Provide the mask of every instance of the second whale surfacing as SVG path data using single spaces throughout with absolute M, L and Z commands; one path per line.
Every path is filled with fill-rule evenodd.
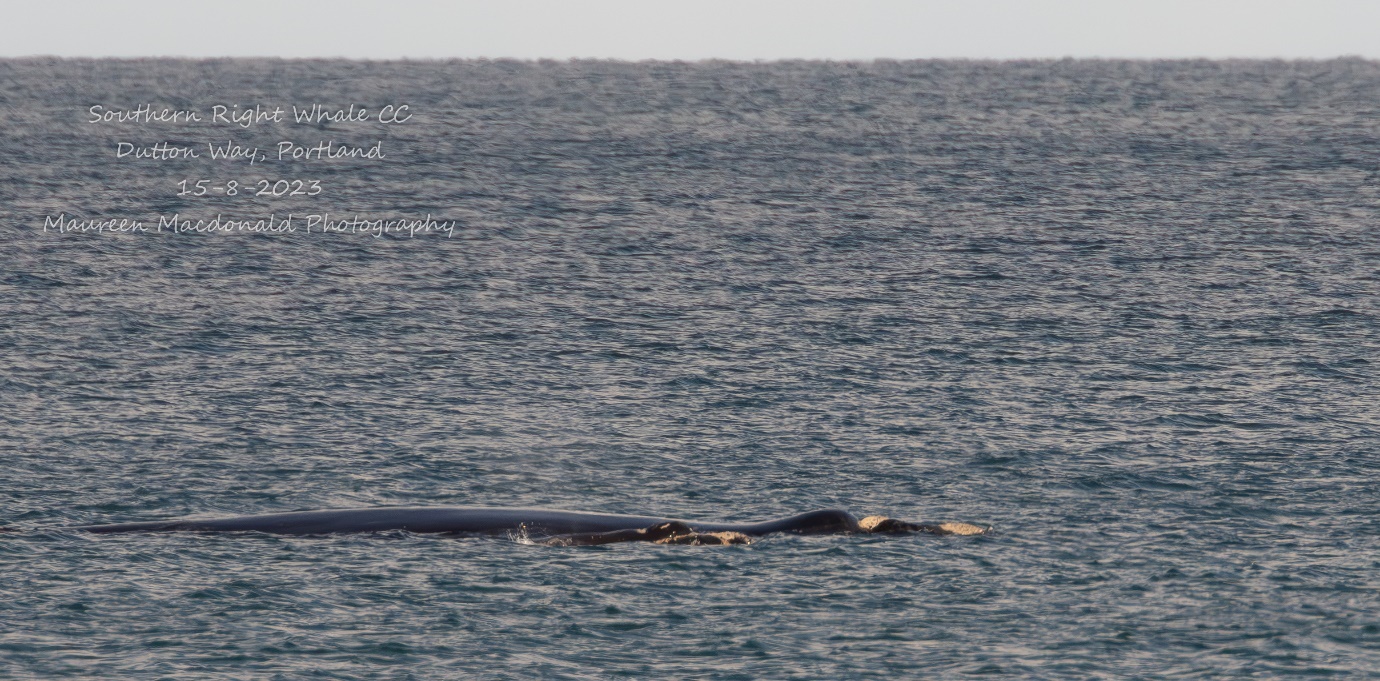
M 306 511 L 207 519 L 186 519 L 80 526 L 73 529 L 96 533 L 151 532 L 261 532 L 277 534 L 304 535 L 398 531 L 463 535 L 527 536 L 541 543 L 557 545 L 583 545 L 630 541 L 683 544 L 728 544 L 749 542 L 751 538 L 774 533 L 825 534 L 870 532 L 881 533 L 982 534 L 990 529 L 965 523 L 911 523 L 881 516 L 869 516 L 860 521 L 846 511 L 834 509 L 813 511 L 783 518 L 753 523 L 710 522 L 645 516 L 530 508 L 489 507 L 384 507 L 372 508 Z

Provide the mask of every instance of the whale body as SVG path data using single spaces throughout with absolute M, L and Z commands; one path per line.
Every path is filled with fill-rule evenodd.
M 711 522 L 644 516 L 529 508 L 487 507 L 383 507 L 372 508 L 306 511 L 209 519 L 184 519 L 81 526 L 72 529 L 98 533 L 184 531 L 191 532 L 257 532 L 298 535 L 375 532 L 397 530 L 419 533 L 437 533 L 479 535 L 501 535 L 522 532 L 538 536 L 553 536 L 604 533 L 647 528 L 668 523 L 679 523 L 696 533 L 732 532 L 754 537 L 781 532 L 805 534 L 847 533 L 864 531 L 855 517 L 843 510 L 827 509 L 756 523 Z

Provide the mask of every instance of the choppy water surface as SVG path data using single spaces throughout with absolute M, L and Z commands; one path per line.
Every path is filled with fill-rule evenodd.
M 21 531 L 0 535 L 0 676 L 20 678 L 807 678 L 1355 675 L 1380 670 L 1380 460 L 1376 365 L 1380 278 L 1380 64 L 1372 62 L 702 63 L 28 61 L 0 61 L 0 521 Z M 616 546 L 557 549 L 501 540 L 409 536 L 86 536 L 54 528 L 71 524 L 389 504 L 523 505 L 745 521 L 831 506 L 914 519 L 993 522 L 1000 532 L 983 538 L 773 537 L 745 547 Z M 454 236 L 42 233 L 42 216 L 249 215 L 287 210 L 445 216 L 462 224 Z M 408 102 L 418 117 L 394 129 L 87 125 L 91 106 Z M 114 143 L 216 140 L 384 142 L 389 158 L 218 171 L 218 162 L 113 159 Z M 320 177 L 327 193 L 310 199 L 177 199 L 180 178 Z

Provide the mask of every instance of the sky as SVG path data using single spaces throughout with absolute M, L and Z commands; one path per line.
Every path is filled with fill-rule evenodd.
M 1380 58 L 1380 0 L 491 0 L 393 0 L 374 2 L 339 0 L 38 0 L 9 3 L 0 22 L 0 57 L 51 55 L 70 57 L 224 56 L 339 57 L 362 59 L 439 58 L 609 58 L 622 60 L 961 58 L 996 59 L 1084 57 L 1123 58 Z

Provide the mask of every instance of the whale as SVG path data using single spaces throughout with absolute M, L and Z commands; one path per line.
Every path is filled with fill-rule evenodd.
M 68 529 L 100 534 L 139 532 L 254 532 L 289 535 L 320 535 L 398 531 L 427 534 L 509 536 L 526 536 L 551 544 L 580 545 L 632 541 L 651 541 L 663 543 L 746 543 L 750 538 L 779 533 L 810 535 L 872 532 L 877 533 L 983 534 L 991 529 L 966 523 L 911 523 L 882 516 L 868 516 L 861 520 L 842 509 L 824 509 L 758 522 L 725 522 L 675 519 L 663 517 L 533 508 L 448 506 L 444 507 L 383 507 L 303 511 L 204 519 L 177 519 L 76 526 Z

